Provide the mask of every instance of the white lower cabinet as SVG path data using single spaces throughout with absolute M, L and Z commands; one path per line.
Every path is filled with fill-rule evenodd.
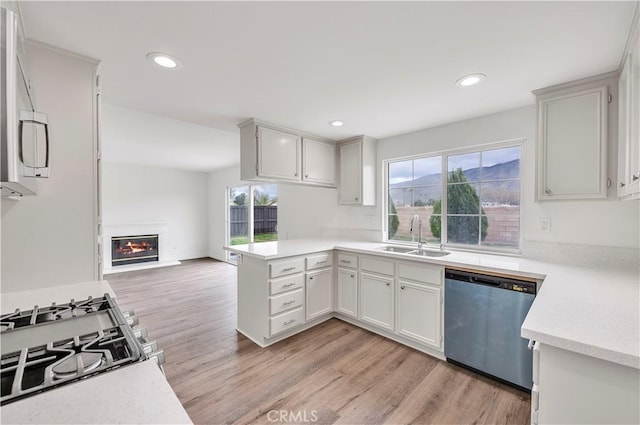
M 337 272 L 337 311 L 348 316 L 357 317 L 358 291 L 357 272 L 354 270 L 339 268 Z
M 319 271 L 315 271 L 307 274 L 306 279 L 306 319 L 310 320 L 319 316 L 333 312 L 333 271 L 330 267 Z
M 545 344 L 536 343 L 539 353 L 534 353 L 534 383 L 531 400 L 532 406 L 531 420 L 533 425 L 538 424 L 640 424 L 640 369 L 630 367 L 562 349 Z
M 360 277 L 360 320 L 385 329 L 394 330 L 394 278 L 392 277 L 361 272 Z
M 245 255 L 238 265 L 238 331 L 263 347 L 274 343 L 334 316 L 430 354 L 442 357 L 443 312 L 442 305 L 444 267 L 417 261 L 397 260 L 381 255 L 359 255 L 353 252 L 326 251 L 270 260 L 263 260 Z
M 400 280 L 397 292 L 397 315 L 398 319 L 397 328 L 397 332 L 402 335 L 436 348 L 441 348 L 442 342 L 441 336 L 442 322 L 441 317 L 442 313 L 441 308 L 441 289 L 432 286 Z

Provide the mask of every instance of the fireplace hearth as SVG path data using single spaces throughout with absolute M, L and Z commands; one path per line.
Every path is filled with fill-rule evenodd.
M 112 267 L 139 263 L 159 261 L 158 238 L 158 234 L 152 235 L 122 236 L 111 238 L 112 244 Z

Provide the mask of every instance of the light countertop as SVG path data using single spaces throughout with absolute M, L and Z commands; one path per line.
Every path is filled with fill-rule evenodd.
M 125 367 L 33 396 L 2 406 L 0 415 L 2 423 L 9 424 L 189 424 L 192 423 L 155 361 L 144 361 L 139 363 Z
M 522 326 L 521 333 L 523 337 L 564 349 L 635 368 L 640 370 L 640 277 L 637 269 L 625 270 L 610 268 L 592 268 L 537 261 L 520 257 L 452 251 L 450 255 L 438 258 L 418 257 L 382 251 L 383 243 L 303 239 L 224 247 L 229 251 L 265 260 L 270 260 L 336 249 L 364 254 L 373 254 L 401 260 L 408 260 L 476 270 L 543 280 L 543 284 Z

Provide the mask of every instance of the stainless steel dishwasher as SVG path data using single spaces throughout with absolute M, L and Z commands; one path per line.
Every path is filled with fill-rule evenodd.
M 526 390 L 532 390 L 532 352 L 527 348 L 528 342 L 520 336 L 520 328 L 536 295 L 536 283 L 507 278 L 455 270 L 445 270 L 445 355 L 448 361 L 492 376 Z

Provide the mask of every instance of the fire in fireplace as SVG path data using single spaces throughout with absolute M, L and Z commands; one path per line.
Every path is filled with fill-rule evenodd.
M 158 240 L 158 234 L 153 235 L 144 235 L 132 236 L 112 237 L 112 266 L 118 266 L 128 264 L 156 261 L 159 261 Z

